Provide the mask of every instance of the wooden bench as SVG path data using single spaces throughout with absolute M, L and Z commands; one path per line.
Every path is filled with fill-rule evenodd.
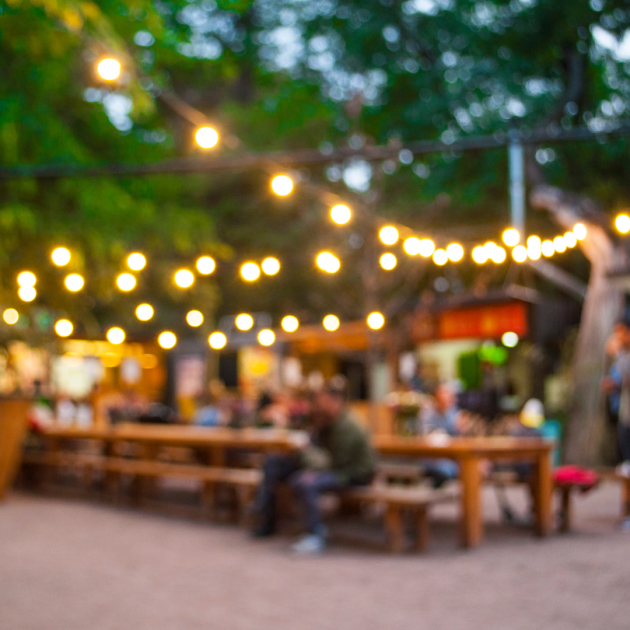
M 376 479 L 385 483 L 396 482 L 406 484 L 416 484 L 423 478 L 422 468 L 418 465 L 397 463 L 393 462 L 380 462 L 377 466 Z

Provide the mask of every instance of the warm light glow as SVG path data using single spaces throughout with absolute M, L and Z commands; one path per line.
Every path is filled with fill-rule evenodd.
M 509 247 L 513 247 L 517 245 L 520 241 L 520 234 L 518 230 L 514 228 L 507 228 L 503 233 L 502 237 L 505 244 Z
M 584 240 L 586 237 L 587 233 L 587 229 L 585 225 L 581 223 L 577 223 L 573 228 L 573 232 L 577 240 Z
M 127 292 L 133 290 L 136 285 L 136 281 L 135 277 L 131 274 L 127 273 L 121 273 L 117 278 L 116 283 L 118 287 L 121 291 Z
M 174 347 L 177 342 L 177 338 L 175 334 L 170 331 L 163 331 L 158 337 L 158 343 L 162 349 L 170 349 Z
M 19 319 L 19 314 L 17 310 L 12 308 L 7 308 L 3 313 L 3 319 L 7 324 L 12 325 L 16 324 Z
M 289 315 L 283 318 L 281 322 L 281 326 L 283 330 L 290 333 L 294 332 L 298 329 L 299 325 L 299 320 L 295 316 Z
M 331 220 L 338 225 L 342 225 L 346 224 L 350 221 L 352 214 L 350 209 L 347 205 L 343 204 L 336 204 L 331 208 L 330 213 Z
M 181 288 L 188 288 L 192 286 L 194 282 L 194 275 L 190 270 L 186 269 L 180 269 L 175 273 L 174 277 L 174 281 L 177 286 Z
M 214 272 L 216 268 L 216 264 L 213 258 L 206 256 L 202 256 L 197 260 L 196 265 L 197 270 L 203 275 L 208 275 Z
M 154 309 L 150 304 L 144 303 L 139 305 L 138 305 L 135 311 L 136 317 L 141 321 L 147 321 L 151 319 L 154 314 Z
M 396 256 L 392 253 L 384 253 L 380 258 L 379 262 L 382 268 L 386 270 L 391 270 L 395 268 L 397 264 Z
M 187 323 L 192 327 L 197 327 L 201 325 L 204 320 L 204 316 L 200 311 L 196 310 L 192 310 L 187 313 L 186 318 Z
M 483 246 L 475 246 L 472 251 L 472 257 L 474 261 L 478 264 L 483 264 L 487 262 L 488 258 L 488 254 Z
M 373 330 L 378 330 L 383 327 L 385 323 L 385 319 L 383 315 L 379 312 L 371 312 L 368 316 L 366 321 L 369 328 Z
M 421 249 L 421 241 L 416 237 L 410 237 L 405 240 L 403 246 L 404 251 L 409 255 L 414 256 L 419 254 Z
M 566 242 L 562 236 L 558 236 L 554 238 L 553 243 L 555 250 L 559 253 L 563 253 L 567 248 Z
M 630 217 L 626 214 L 619 214 L 615 220 L 615 224 L 616 228 L 619 232 L 623 234 L 627 234 L 630 230 Z
M 29 271 L 25 271 L 20 273 L 17 277 L 17 282 L 20 287 L 33 287 L 36 283 L 37 280 L 35 275 Z
M 123 343 L 125 339 L 126 335 L 123 329 L 116 327 L 112 327 L 107 331 L 106 336 L 109 342 L 116 345 Z
M 135 271 L 139 271 L 143 269 L 146 265 L 146 259 L 144 255 L 136 252 L 129 255 L 127 259 L 127 264 L 129 268 Z
M 100 61 L 97 66 L 97 71 L 100 77 L 105 80 L 110 81 L 117 79 L 120 75 L 121 69 L 121 65 L 119 61 L 113 58 L 105 58 Z
M 214 147 L 218 143 L 219 137 L 218 133 L 214 128 L 207 126 L 203 126 L 198 129 L 195 134 L 195 139 L 197 143 L 201 148 L 205 149 L 209 149 Z
M 219 350 L 223 348 L 227 345 L 227 339 L 226 335 L 221 332 L 216 332 L 210 333 L 208 340 L 210 347 L 216 350 Z
M 251 262 L 247 262 L 242 265 L 240 271 L 241 276 L 245 281 L 252 282 L 256 280 L 260 277 L 260 270 L 259 266 L 255 263 Z
M 483 247 L 487 257 L 490 260 L 492 260 L 494 253 L 495 249 L 499 246 L 497 244 L 492 241 L 490 241 L 485 243 Z
M 535 261 L 536 260 L 540 259 L 541 255 L 541 248 L 535 249 L 537 248 L 528 248 L 527 250 L 527 254 L 528 258 Z
M 73 331 L 73 324 L 69 320 L 65 319 L 61 319 L 56 322 L 54 328 L 57 335 L 61 337 L 67 337 L 71 335 Z
M 332 274 L 337 272 L 340 268 L 340 262 L 338 258 L 331 253 L 325 251 L 317 255 L 316 262 L 317 266 L 324 271 Z
M 393 245 L 398 241 L 399 237 L 399 231 L 393 226 L 384 226 L 379 232 L 379 237 L 383 244 L 388 245 Z
M 566 232 L 563 237 L 566 245 L 568 246 L 566 247 L 572 248 L 576 246 L 577 242 L 577 238 L 576 238 L 574 233 L 572 232 Z
M 464 250 L 462 246 L 458 243 L 452 243 L 447 246 L 446 250 L 448 258 L 453 262 L 458 262 L 463 258 L 464 254 Z
M 495 246 L 492 253 L 491 258 L 494 263 L 499 264 L 503 263 L 506 259 L 507 256 L 506 251 L 503 247 Z
M 544 256 L 549 257 L 550 257 L 554 255 L 556 250 L 555 251 L 554 243 L 550 240 L 546 240 L 542 242 L 541 247 L 541 251 Z
M 31 286 L 21 286 L 18 291 L 18 295 L 21 300 L 26 302 L 30 302 L 34 300 L 37 294 L 35 288 Z
M 274 193 L 279 196 L 285 196 L 289 195 L 292 191 L 294 186 L 292 180 L 289 176 L 285 175 L 277 175 L 272 179 L 271 183 L 271 187 Z
M 519 337 L 517 333 L 513 332 L 507 332 L 502 335 L 502 342 L 506 347 L 513 348 L 519 343 Z
M 340 324 L 339 318 L 336 316 L 331 314 L 324 317 L 323 324 L 324 328 L 328 331 L 334 331 L 338 329 Z
M 515 247 L 512 251 L 512 256 L 515 261 L 521 263 L 526 260 L 528 255 L 527 250 L 524 246 L 520 245 Z
M 280 262 L 276 258 L 272 257 L 268 257 L 263 260 L 261 264 L 262 270 L 266 275 L 274 275 L 278 273 L 280 269 Z
M 273 331 L 269 329 L 264 329 L 259 332 L 258 336 L 258 340 L 261 345 L 266 346 L 271 346 L 275 341 L 275 335 Z
M 235 319 L 235 324 L 237 328 L 242 331 L 247 331 L 251 329 L 254 324 L 254 320 L 251 315 L 244 313 L 238 315 Z
M 69 274 L 65 279 L 65 285 L 68 290 L 72 292 L 77 292 L 81 290 L 84 286 L 84 280 L 82 276 L 78 274 Z
M 420 247 L 419 254 L 423 257 L 427 258 L 433 255 L 435 251 L 435 244 L 431 239 L 425 238 L 420 240 Z
M 445 249 L 436 249 L 433 255 L 433 260 L 436 265 L 441 266 L 445 265 L 448 261 L 448 255 Z
M 540 249 L 541 245 L 541 241 L 540 237 L 533 235 L 527 238 L 527 245 L 528 249 L 533 248 Z
M 70 261 L 71 257 L 70 251 L 66 248 L 62 247 L 58 247 L 52 251 L 51 256 L 52 261 L 55 265 L 60 266 L 65 266 Z

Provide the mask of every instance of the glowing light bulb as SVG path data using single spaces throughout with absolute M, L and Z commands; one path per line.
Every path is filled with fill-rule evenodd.
M 279 272 L 280 268 L 280 262 L 276 258 L 272 257 L 268 257 L 263 260 L 261 264 L 262 270 L 266 275 L 275 275 Z
M 573 232 L 577 240 L 581 240 L 580 241 L 585 239 L 587 234 L 587 229 L 585 225 L 581 223 L 577 223 L 573 228 Z
M 410 237 L 405 240 L 403 246 L 404 251 L 410 256 L 414 256 L 419 254 L 421 250 L 421 241 L 416 237 Z
M 32 286 L 21 286 L 18 291 L 18 295 L 21 300 L 26 302 L 30 302 L 34 300 L 37 294 L 36 289 Z
M 238 315 L 235 319 L 235 324 L 237 328 L 242 331 L 247 331 L 251 329 L 254 324 L 254 320 L 252 316 L 248 314 L 244 313 Z
M 175 273 L 174 277 L 174 281 L 177 286 L 181 288 L 188 288 L 192 286 L 194 282 L 194 275 L 190 270 L 186 269 L 180 269 Z
M 150 304 L 144 303 L 139 305 L 138 305 L 135 311 L 136 317 L 141 321 L 148 321 L 154 316 L 154 309 Z
M 448 261 L 448 255 L 445 249 L 436 249 L 433 255 L 433 260 L 436 265 L 441 266 L 445 265 Z
M 509 247 L 513 247 L 517 245 L 520 241 L 520 234 L 518 230 L 514 228 L 507 228 L 503 233 L 502 238 L 505 244 Z
M 529 259 L 534 261 L 540 259 L 541 255 L 541 248 L 530 248 L 528 247 L 526 251 L 527 251 L 527 255 Z
M 491 258 L 495 264 L 500 264 L 505 261 L 507 256 L 506 251 L 503 247 L 497 246 L 493 250 Z
M 105 58 L 100 61 L 97 66 L 97 72 L 101 78 L 107 81 L 112 81 L 116 79 L 120 76 L 121 69 L 121 65 L 119 61 L 113 58 Z
M 558 236 L 554 238 L 553 243 L 555 249 L 558 253 L 562 253 L 567 250 L 567 245 L 564 238 L 562 236 Z
M 527 238 L 527 245 L 528 249 L 531 248 L 535 248 L 540 249 L 541 245 L 541 238 L 535 235 L 533 235 Z
M 292 192 L 294 185 L 292 180 L 289 176 L 285 175 L 277 175 L 272 179 L 271 183 L 271 187 L 274 193 L 279 196 L 287 196 Z
M 195 134 L 195 140 L 199 147 L 204 149 L 208 149 L 213 148 L 217 144 L 219 139 L 219 135 L 217 131 L 213 128 L 208 126 L 203 126 L 198 128 Z
M 517 245 L 512 251 L 512 256 L 515 261 L 519 263 L 523 262 L 527 259 L 528 255 L 527 249 L 521 245 Z
M 109 342 L 115 345 L 118 345 L 124 342 L 126 335 L 123 329 L 118 327 L 112 327 L 107 331 L 106 336 Z
M 187 323 L 192 327 L 198 327 L 202 324 L 204 320 L 204 316 L 200 311 L 196 310 L 192 310 L 187 313 L 186 318 Z
M 566 245 L 568 246 L 566 247 L 572 248 L 576 246 L 577 242 L 577 238 L 576 238 L 574 233 L 572 232 L 566 232 L 563 237 Z
M 70 251 L 66 248 L 62 247 L 58 247 L 53 250 L 51 254 L 51 258 L 53 263 L 57 266 L 64 266 L 70 262 L 71 256 Z
M 77 292 L 81 290 L 84 286 L 84 280 L 82 276 L 78 274 L 69 274 L 65 279 L 65 285 L 68 290 L 72 292 Z
M 458 262 L 463 258 L 464 254 L 464 250 L 462 246 L 458 243 L 452 243 L 447 246 L 446 251 L 449 260 L 453 262 Z
M 615 220 L 615 224 L 616 228 L 619 232 L 623 234 L 627 234 L 630 230 L 630 217 L 626 214 L 619 214 Z
M 20 287 L 32 287 L 36 284 L 37 278 L 32 272 L 28 271 L 22 271 L 17 277 L 17 282 Z
M 336 256 L 329 252 L 325 251 L 317 255 L 316 259 L 316 263 L 319 268 L 328 273 L 336 273 L 340 268 L 340 261 Z
M 121 291 L 128 292 L 134 289 L 136 285 L 136 281 L 135 277 L 131 274 L 127 273 L 121 273 L 117 278 L 116 283 L 118 287 Z
M 256 280 L 260 277 L 260 270 L 259 266 L 255 263 L 251 262 L 247 262 L 242 265 L 240 271 L 241 276 L 244 280 L 248 282 L 252 282 Z
M 556 250 L 555 251 L 554 243 L 550 240 L 546 240 L 542 242 L 541 247 L 541 251 L 544 256 L 549 257 L 550 257 L 554 255 Z
M 275 335 L 273 331 L 269 329 L 262 329 L 259 333 L 257 338 L 260 344 L 264 346 L 271 346 L 275 341 Z
M 350 209 L 347 205 L 343 204 L 335 204 L 330 210 L 330 216 L 332 221 L 338 225 L 342 225 L 346 224 L 350 221 L 352 214 Z
M 336 316 L 331 314 L 324 317 L 323 322 L 323 327 L 328 331 L 334 331 L 338 329 L 340 324 L 340 319 Z
M 517 333 L 513 332 L 507 332 L 502 335 L 502 343 L 507 347 L 512 348 L 516 347 L 519 342 L 519 337 Z
M 419 254 L 423 257 L 427 258 L 432 256 L 435 251 L 435 244 L 431 239 L 425 238 L 420 240 L 420 245 Z
M 385 253 L 380 257 L 379 261 L 382 268 L 389 271 L 395 268 L 397 264 L 396 256 L 392 253 Z
M 399 231 L 393 226 L 384 226 L 379 232 L 379 237 L 383 244 L 388 245 L 392 245 L 396 243 L 399 239 Z
M 202 256 L 197 260 L 196 265 L 198 271 L 203 275 L 208 275 L 214 272 L 216 265 L 214 259 L 208 256 Z
M 69 320 L 65 319 L 59 319 L 55 324 L 54 328 L 57 335 L 61 337 L 67 337 L 71 335 L 73 331 L 73 324 Z
M 373 330 L 378 330 L 382 328 L 385 323 L 385 319 L 383 315 L 379 312 L 371 312 L 367 317 L 367 326 Z
M 140 253 L 136 252 L 129 255 L 127 259 L 127 264 L 129 268 L 135 271 L 139 271 L 143 269 L 146 265 L 146 257 Z
M 484 246 L 475 246 L 472 251 L 472 257 L 474 261 L 478 264 L 482 264 L 486 263 L 488 259 L 488 255 Z
M 281 322 L 281 326 L 283 330 L 290 333 L 294 332 L 298 329 L 299 325 L 299 320 L 295 316 L 289 315 L 283 318 Z
M 19 319 L 19 314 L 17 310 L 12 308 L 7 308 L 3 313 L 3 321 L 9 325 L 13 325 L 17 323 Z
M 162 349 L 172 349 L 177 343 L 177 337 L 173 332 L 169 331 L 163 331 L 158 337 L 158 343 Z
M 227 345 L 227 339 L 226 335 L 221 332 L 216 331 L 209 335 L 208 341 L 211 348 L 216 349 L 214 350 L 219 350 L 223 348 Z

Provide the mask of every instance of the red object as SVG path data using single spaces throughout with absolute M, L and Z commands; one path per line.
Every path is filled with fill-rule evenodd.
M 573 486 L 577 487 L 584 492 L 589 490 L 596 486 L 599 482 L 599 476 L 593 471 L 579 466 L 571 465 L 556 467 L 552 472 L 554 481 L 557 486 Z
M 438 335 L 440 339 L 475 338 L 499 338 L 504 332 L 516 332 L 521 338 L 527 334 L 528 330 L 527 306 L 520 302 L 505 303 L 448 310 L 438 314 Z

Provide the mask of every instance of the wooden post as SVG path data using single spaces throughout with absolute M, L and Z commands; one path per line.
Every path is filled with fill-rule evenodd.
M 536 462 L 534 493 L 536 522 L 536 532 L 538 536 L 543 537 L 550 535 L 552 524 L 552 504 L 553 484 L 551 474 L 551 459 L 549 451 L 539 453 L 537 457 Z
M 385 516 L 385 525 L 388 536 L 388 548 L 393 553 L 401 553 L 404 549 L 405 544 L 404 525 L 400 506 L 389 504 Z
M 478 545 L 483 537 L 483 528 L 481 508 L 481 489 L 480 460 L 478 456 L 463 457 L 459 462 L 462 488 L 461 499 L 461 541 L 464 547 L 470 548 Z
M 416 543 L 416 550 L 421 552 L 426 550 L 429 537 L 429 529 L 428 510 L 427 506 L 421 506 L 417 508 L 416 521 L 417 526 Z

